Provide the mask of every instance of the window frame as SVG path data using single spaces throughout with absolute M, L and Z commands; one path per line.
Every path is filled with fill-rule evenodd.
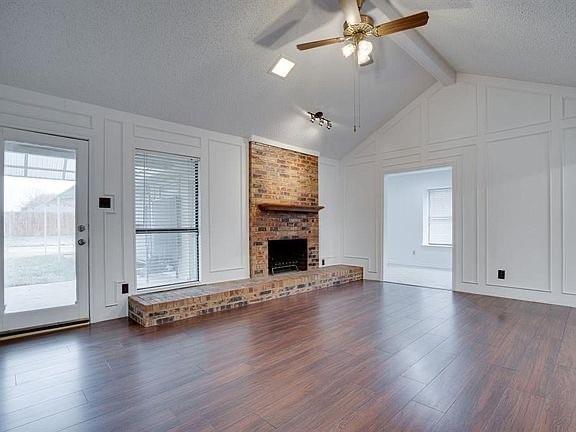
M 196 152 L 194 148 L 188 148 L 180 146 L 168 145 L 165 143 L 155 143 L 148 145 L 142 144 L 135 146 L 132 155 L 132 176 L 133 188 L 132 186 L 133 207 L 132 222 L 134 227 L 133 232 L 133 242 L 134 294 L 141 294 L 165 291 L 182 288 L 197 286 L 202 284 L 202 195 L 201 179 L 202 175 L 202 165 L 200 152 Z M 136 202 L 135 171 L 135 160 L 137 152 L 142 152 L 195 159 L 198 165 L 197 192 L 197 228 L 192 230 L 188 229 L 178 229 L 174 230 L 160 229 L 136 229 L 136 217 L 135 206 Z M 138 288 L 136 272 L 136 239 L 138 234 L 147 234 L 143 231 L 153 232 L 188 232 L 193 231 L 197 233 L 197 267 L 198 280 L 161 285 L 143 288 Z
M 431 188 L 427 189 L 424 195 L 423 216 L 423 236 L 422 245 L 426 247 L 449 248 L 453 248 L 453 187 L 438 187 L 436 188 Z M 433 218 L 430 215 L 430 199 L 431 193 L 440 191 L 450 191 L 452 207 L 451 212 L 451 216 L 442 218 L 437 217 Z M 432 219 L 441 220 L 450 220 L 452 235 L 449 243 L 430 243 L 430 223 Z

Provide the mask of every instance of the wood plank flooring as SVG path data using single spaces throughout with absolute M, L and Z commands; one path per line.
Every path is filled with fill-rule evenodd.
M 1 343 L 0 348 L 0 431 L 206 431 L 427 431 L 440 432 L 459 431 L 576 431 L 576 309 L 391 284 L 364 281 L 145 330 L 123 318 L 60 333 Z

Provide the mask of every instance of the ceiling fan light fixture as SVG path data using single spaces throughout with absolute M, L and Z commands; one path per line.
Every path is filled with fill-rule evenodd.
M 358 65 L 361 66 L 365 66 L 373 63 L 373 57 L 370 55 L 364 56 L 360 56 L 359 54 L 358 59 Z
M 348 43 L 342 47 L 342 52 L 345 58 L 347 58 L 351 56 L 354 52 L 356 48 L 355 44 L 351 43 Z
M 364 39 L 358 42 L 358 56 L 364 58 L 369 56 L 372 52 L 373 48 L 373 44 L 369 41 L 368 41 Z

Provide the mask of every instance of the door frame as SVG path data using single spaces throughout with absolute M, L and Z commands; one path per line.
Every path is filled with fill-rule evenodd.
M 380 218 L 380 266 L 381 270 L 379 276 L 380 281 L 385 282 L 386 255 L 386 220 L 385 220 L 387 200 L 385 194 L 385 177 L 391 174 L 411 173 L 442 168 L 451 168 L 452 180 L 452 262 L 451 287 L 450 291 L 456 291 L 460 273 L 460 269 L 459 265 L 460 261 L 461 251 L 460 241 L 462 229 L 462 219 L 460 195 L 460 170 L 459 168 L 460 162 L 456 159 L 417 163 L 402 166 L 384 167 L 380 172 L 380 195 L 381 199 Z
M 90 276 L 89 272 L 90 248 L 89 234 L 90 230 L 89 217 L 89 140 L 73 138 L 52 134 L 5 127 L 0 127 L 0 166 L 2 170 L 0 174 L 0 228 L 2 232 L 0 244 L 0 304 L 2 308 L 0 312 L 0 333 L 20 331 L 34 328 L 50 326 L 69 322 L 88 321 L 90 317 Z M 42 146 L 71 149 L 76 152 L 76 177 L 75 242 L 81 238 L 86 240 L 86 245 L 80 248 L 75 245 L 77 302 L 73 305 L 5 314 L 4 309 L 4 237 L 3 233 L 4 219 L 4 139 L 9 139 Z M 79 234 L 78 225 L 85 225 L 87 230 Z

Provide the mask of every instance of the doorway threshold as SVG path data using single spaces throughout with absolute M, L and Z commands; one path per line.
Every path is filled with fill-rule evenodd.
M 90 320 L 83 320 L 79 321 L 65 323 L 61 323 L 48 326 L 26 329 L 3 333 L 0 334 L 0 341 L 3 341 L 26 337 L 39 335 L 57 332 L 86 326 L 90 325 Z

